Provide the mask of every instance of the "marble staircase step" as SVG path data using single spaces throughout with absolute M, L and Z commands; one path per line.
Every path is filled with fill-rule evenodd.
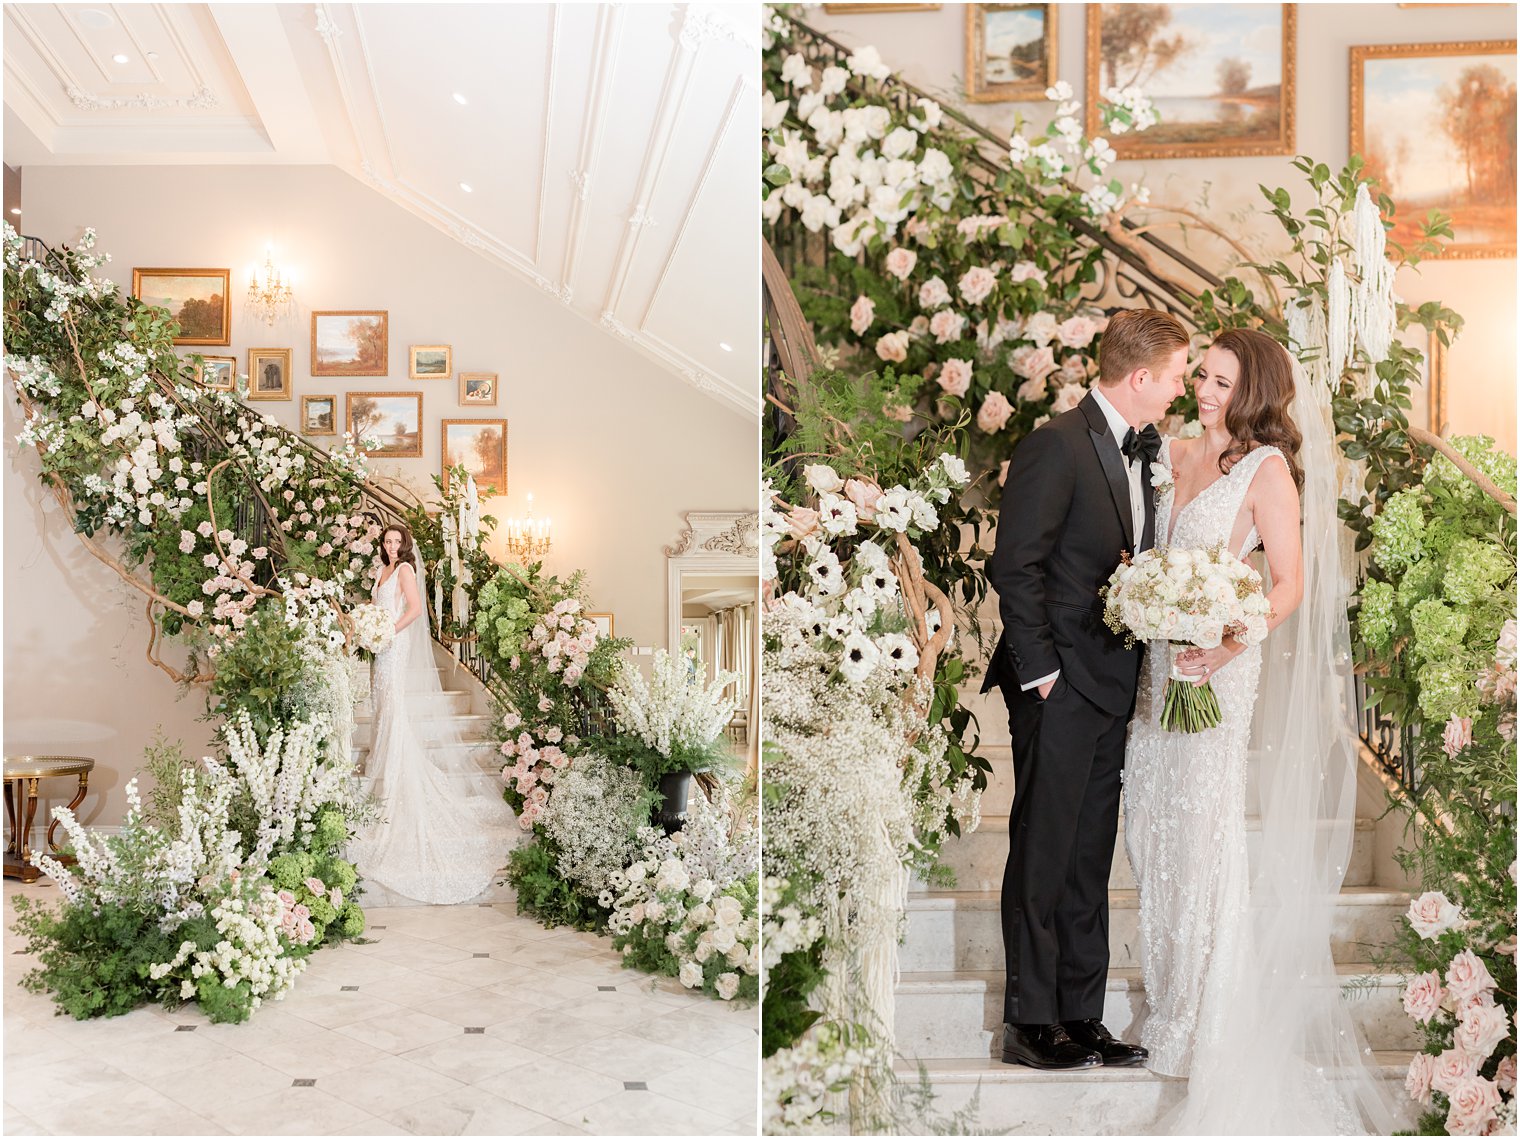
M 1000 889 L 1008 852 L 1008 815 L 983 815 L 977 830 L 946 843 L 939 863 L 955 872 L 955 889 L 975 891 Z M 1356 822 L 1350 863 L 1344 885 L 1363 886 L 1372 885 L 1375 849 L 1375 819 L 1359 817 Z M 1125 849 L 1122 817 L 1109 882 L 1110 889 L 1134 889 L 1135 880 Z M 1253 860 L 1261 842 L 1260 816 L 1249 816 L 1246 821 L 1248 850 Z M 933 891 L 933 887 L 916 878 L 910 888 L 916 892 Z
M 899 1054 L 908 1058 L 937 1059 L 996 1055 L 1001 1040 L 1004 979 L 1001 970 L 964 970 L 951 973 L 901 973 L 896 991 L 895 1014 L 896 1043 Z M 1415 1050 L 1421 1046 L 1416 1024 L 1402 1009 L 1403 980 L 1398 974 L 1385 972 L 1368 963 L 1339 965 L 1342 995 L 1367 1044 L 1376 1050 Z M 1138 967 L 1110 970 L 1103 1019 L 1108 1028 L 1123 1039 L 1138 1040 L 1136 1020 L 1143 1008 L 1145 995 Z
M 430 717 L 446 715 L 470 714 L 472 706 L 472 697 L 468 691 L 446 689 L 437 693 L 407 692 L 407 704 L 414 712 Z M 373 699 L 367 699 L 355 704 L 356 721 L 367 722 L 374 717 Z
M 941 1116 L 966 1107 L 976 1099 L 974 1125 L 977 1133 L 1032 1135 L 1131 1135 L 1151 1133 L 1163 1114 L 1179 1102 L 1185 1088 L 1184 1081 L 1159 1076 L 1143 1068 L 1100 1068 L 1077 1072 L 1043 1072 L 989 1058 L 906 1060 L 898 1062 L 898 1075 L 905 1081 L 916 1082 L 921 1070 L 935 1091 L 934 1111 Z M 1402 1092 L 1403 1079 L 1413 1053 L 1399 1050 L 1373 1051 L 1378 1074 L 1389 1086 L 1390 1098 L 1402 1114 L 1395 1126 L 1413 1127 L 1415 1104 Z
M 451 720 L 457 725 L 460 732 L 470 738 L 487 738 L 495 718 L 490 714 L 428 708 L 412 712 L 412 720 L 425 721 Z M 375 719 L 373 709 L 365 705 L 356 710 L 355 723 L 361 727 L 371 725 Z
M 1003 967 L 999 892 L 991 891 L 946 891 L 909 894 L 906 905 L 907 928 L 899 956 L 899 968 L 905 972 L 951 972 L 959 970 L 997 970 Z M 1393 941 L 1397 917 L 1408 906 L 1408 893 L 1372 887 L 1347 887 L 1341 891 L 1332 932 L 1332 949 L 1336 962 L 1360 962 L 1368 957 L 1368 947 L 1384 947 Z M 1111 888 L 1109 932 L 1111 968 L 1139 967 L 1138 891 Z

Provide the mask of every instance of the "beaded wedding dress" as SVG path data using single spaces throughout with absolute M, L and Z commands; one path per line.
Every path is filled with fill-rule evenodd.
M 1327 397 L 1314 399 L 1296 362 L 1293 416 L 1301 431 L 1303 602 L 1264 642 L 1232 659 L 1211 678 L 1224 716 L 1220 726 L 1197 734 L 1163 732 L 1158 722 L 1170 662 L 1166 644 L 1149 645 L 1125 762 L 1125 843 L 1140 890 L 1141 970 L 1148 1005 L 1141 1037 L 1155 1072 L 1188 1078 L 1184 1099 L 1155 1126 L 1156 1134 L 1391 1134 L 1394 1099 L 1372 1068 L 1373 1059 L 1351 1015 L 1332 954 L 1331 938 L 1354 833 L 1357 760 L 1347 703 L 1351 667 L 1343 527 L 1337 514 L 1339 478 Z M 1263 445 L 1245 456 L 1173 517 L 1174 491 L 1169 486 L 1157 498 L 1157 533 L 1182 546 L 1232 545 L 1251 480 L 1278 449 Z M 1247 814 L 1254 808 L 1260 829 L 1252 858 L 1247 855 Z M 1260 545 L 1253 525 L 1232 550 L 1244 558 Z M 1170 468 L 1169 440 L 1159 459 Z
M 351 843 L 350 854 L 363 878 L 394 894 L 425 904 L 454 904 L 472 899 L 488 888 L 506 862 L 519 830 L 497 782 L 479 768 L 445 707 L 428 631 L 426 601 L 421 617 L 399 632 L 386 650 L 376 654 L 372 674 L 373 734 L 365 771 L 367 788 L 381 804 L 381 817 Z M 375 587 L 373 601 L 399 619 L 407 607 L 400 580 L 404 565 Z M 426 598 L 425 578 L 419 561 L 413 563 L 420 598 Z

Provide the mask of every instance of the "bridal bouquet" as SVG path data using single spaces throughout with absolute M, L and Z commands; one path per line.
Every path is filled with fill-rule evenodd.
M 360 649 L 372 654 L 378 654 L 390 646 L 395 636 L 395 620 L 389 611 L 374 603 L 364 603 L 354 608 L 350 614 L 357 643 Z
M 1119 565 L 1105 588 L 1105 623 L 1116 633 L 1125 633 L 1128 646 L 1139 640 L 1170 641 L 1172 670 L 1165 689 L 1160 722 L 1162 729 L 1193 733 L 1217 726 L 1223 717 L 1210 682 L 1195 684 L 1177 669 L 1177 656 L 1187 647 L 1216 648 L 1228 632 L 1250 646 L 1265 640 L 1270 609 L 1259 573 L 1219 545 L 1205 549 L 1155 548 Z

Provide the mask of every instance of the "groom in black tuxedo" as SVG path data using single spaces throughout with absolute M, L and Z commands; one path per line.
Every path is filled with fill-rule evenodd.
M 1103 624 L 1101 590 L 1127 550 L 1136 554 L 1156 544 L 1150 469 L 1161 444 L 1154 424 L 1183 391 L 1189 336 L 1175 316 L 1155 310 L 1123 310 L 1112 316 L 1100 344 L 1098 384 L 1076 407 L 1050 420 L 1019 443 L 1009 465 L 988 577 L 999 598 L 1003 631 L 988 667 L 983 692 L 997 684 L 1009 709 L 1015 782 L 1001 910 L 1007 967 L 1002 1060 L 1044 1069 L 1134 1065 L 1146 1059 L 1145 1049 L 1116 1040 L 1101 1023 L 1108 966 L 1108 880 L 1115 846 L 1127 723 L 1133 712 L 1141 654 Z

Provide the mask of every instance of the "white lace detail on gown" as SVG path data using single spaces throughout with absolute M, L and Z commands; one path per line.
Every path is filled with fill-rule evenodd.
M 1194 1049 L 1218 1037 L 1236 977 L 1250 886 L 1245 828 L 1247 756 L 1262 661 L 1260 645 L 1246 650 L 1215 673 L 1211 681 L 1224 717 L 1218 727 L 1195 734 L 1162 731 L 1158 722 L 1170 659 L 1165 642 L 1149 645 L 1127 751 L 1124 785 L 1125 845 L 1140 891 L 1141 967 L 1148 1008 L 1140 1042 L 1151 1052 L 1150 1069 L 1174 1077 L 1188 1074 Z M 1168 544 L 1193 549 L 1229 543 L 1253 477 L 1267 457 L 1281 453 L 1268 445 L 1252 451 L 1182 508 Z M 1157 503 L 1157 534 L 1166 535 L 1171 528 L 1175 488 L 1167 488 Z M 1254 525 L 1236 555 L 1245 557 L 1260 543 Z M 1170 440 L 1165 441 L 1160 460 L 1170 469 Z
M 364 775 L 369 789 L 381 802 L 381 819 L 350 843 L 350 852 L 362 877 L 404 897 L 428 904 L 453 904 L 474 898 L 488 887 L 504 865 L 520 831 L 496 781 L 481 770 L 448 715 L 437 678 L 425 614 L 395 637 L 390 647 L 375 656 L 372 681 L 373 733 Z M 399 619 L 406 607 L 398 569 L 374 590 L 374 601 Z

